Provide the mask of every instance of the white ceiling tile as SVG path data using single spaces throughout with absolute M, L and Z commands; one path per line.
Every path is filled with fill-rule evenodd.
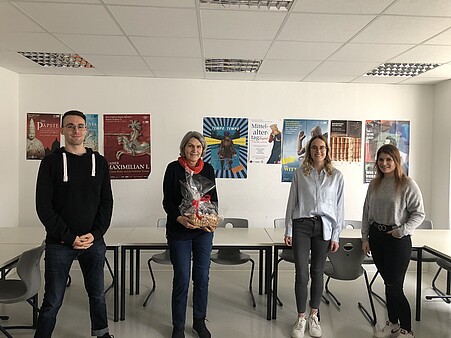
M 1 52 L 0 55 L 0 66 L 7 68 L 7 69 L 11 69 L 10 67 L 14 66 L 20 68 L 40 68 L 44 69 L 46 68 L 40 66 L 29 59 L 15 52 Z
M 444 80 L 440 78 L 422 78 L 414 77 L 399 83 L 401 84 L 410 85 L 434 85 Z
M 240 40 L 214 39 L 204 39 L 203 44 L 205 58 L 231 58 L 254 59 L 260 59 L 264 58 L 271 44 L 271 41 Z
M 55 34 L 58 38 L 78 53 L 96 54 L 127 55 L 137 55 L 137 53 L 126 37 L 122 36 L 94 35 L 66 34 Z
M 3 34 L 7 33 L 26 32 L 43 32 L 43 29 L 38 26 L 38 25 L 25 15 L 16 8 L 8 3 L 0 3 L 0 32 Z
M 447 79 L 451 78 L 451 64 L 445 64 L 438 67 L 421 74 L 416 77 L 420 77 L 418 78 L 426 77 L 433 78 L 431 77 L 440 78 L 447 78 Z
M 276 11 L 267 12 L 211 10 L 200 10 L 201 15 L 202 31 L 203 38 L 254 40 L 272 40 L 276 35 L 282 22 L 286 16 L 286 12 L 274 12 Z
M 198 27 L 196 13 L 194 9 L 159 8 L 149 7 L 137 7 L 111 6 L 110 9 L 128 35 L 137 36 L 166 37 L 198 37 Z
M 422 45 L 415 47 L 404 53 L 390 60 L 390 62 L 404 62 L 427 63 L 446 63 L 451 61 L 451 46 Z
M 395 1 L 393 0 L 345 0 L 347 1 L 339 0 L 303 0 L 301 1 L 297 1 L 295 5 L 291 10 L 294 11 L 299 11 L 315 13 L 331 13 L 354 14 L 377 14 L 384 10 L 389 5 Z
M 311 14 L 293 13 L 288 19 L 279 36 L 279 40 L 304 41 L 339 42 L 346 42 L 370 22 L 375 17 L 368 15 L 343 15 L 321 14 Z
M 145 57 L 146 62 L 149 64 L 150 68 L 154 71 L 158 70 L 165 71 L 195 72 L 203 72 L 203 63 L 201 58 L 184 58 L 162 57 Z
M 151 78 L 155 78 L 155 76 L 153 72 L 149 70 L 141 70 L 121 69 L 116 69 L 108 71 L 108 75 L 110 76 L 127 77 L 134 77 Z
M 387 11 L 386 13 L 392 14 L 407 15 L 430 16 L 451 16 L 451 5 L 449 0 L 399 0 L 394 3 Z
M 341 83 L 348 83 L 352 81 L 355 77 L 355 76 L 336 75 L 334 74 L 326 75 L 328 76 L 311 74 L 304 78 L 303 77 L 303 82 L 320 82 Z
M 292 74 L 290 73 L 296 74 L 305 75 L 312 71 L 316 67 L 321 63 L 318 61 L 310 61 L 288 60 L 264 60 L 261 66 L 260 65 L 259 73 L 280 74 Z
M 352 43 L 346 45 L 329 58 L 329 60 L 334 61 L 355 61 L 378 62 L 382 63 L 386 60 L 390 59 L 395 56 L 413 47 L 415 45 L 403 45 L 375 44 L 356 44 Z
M 195 8 L 195 0 L 169 0 L 171 1 L 165 0 L 104 0 L 105 4 L 128 5 L 137 6 L 135 5 L 144 6 L 169 7 L 181 7 L 190 8 L 188 7 Z
M 354 76 L 352 75 L 358 76 L 362 75 L 366 73 L 379 65 L 379 63 L 353 62 L 330 61 L 326 61 L 323 63 L 313 71 L 312 75 L 325 76 L 329 75 L 334 76 L 348 76 L 346 75 Z
M 449 29 L 442 33 L 441 33 L 434 37 L 426 41 L 424 44 L 428 44 L 447 45 L 451 45 L 451 29 Z
M 43 27 L 53 33 L 98 34 L 113 35 L 121 34 L 121 32 L 113 20 L 103 6 L 98 5 L 55 3 L 36 3 L 22 2 L 16 4 L 20 8 L 34 19 L 40 22 Z
M 194 72 L 168 71 L 162 71 L 158 70 L 154 72 L 156 76 L 156 77 L 167 78 L 175 78 L 196 79 L 202 79 L 205 77 L 204 76 L 203 72 Z
M 236 73 L 228 72 L 222 73 L 213 72 L 209 73 L 205 73 L 205 78 L 211 80 L 232 80 L 247 81 L 251 81 L 254 79 L 255 73 Z
M 255 80 L 264 81 L 282 81 L 299 82 L 302 78 L 302 76 L 298 74 L 263 74 L 257 73 L 255 77 Z
M 343 44 L 339 43 L 322 43 L 304 42 L 282 41 L 276 41 L 271 48 L 266 56 L 267 59 L 292 60 L 325 60 Z
M 199 38 L 165 38 L 143 37 L 130 37 L 133 43 L 139 51 L 140 54 L 146 56 L 161 56 L 184 57 L 201 57 Z
M 115 56 L 93 55 L 81 55 L 96 68 L 103 72 L 118 71 L 141 71 L 149 70 L 149 68 L 141 58 L 137 56 Z
M 395 84 L 405 80 L 405 77 L 396 77 L 390 76 L 392 77 L 372 76 L 360 76 L 352 81 L 352 83 L 361 83 L 382 84 Z
M 105 75 L 105 73 L 95 68 L 71 68 L 57 67 L 53 67 L 51 70 L 52 74 L 57 75 L 62 75 L 83 76 L 94 76 Z
M 353 40 L 353 42 L 372 43 L 398 43 L 417 44 L 446 29 L 451 26 L 451 18 L 410 17 L 400 16 L 381 16 L 374 21 Z
M 0 44 L 8 48 L 13 51 L 29 51 L 62 52 L 66 52 L 70 53 L 74 51 L 59 41 L 55 37 L 50 34 L 46 33 L 34 33 L 20 32 L 18 33 L 4 34 L 0 33 Z

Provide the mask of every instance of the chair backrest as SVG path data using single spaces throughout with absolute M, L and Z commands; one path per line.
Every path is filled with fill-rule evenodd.
M 25 285 L 27 289 L 27 291 L 22 298 L 24 300 L 28 299 L 32 297 L 37 294 L 40 289 L 41 285 L 41 279 L 40 262 L 45 246 L 44 242 L 38 247 L 28 250 L 22 253 L 19 259 L 16 270 L 18 275 Z
M 433 229 L 433 224 L 431 220 L 429 220 L 425 219 L 418 227 L 418 229 Z
M 345 229 L 361 229 L 362 227 L 362 221 L 360 220 L 346 220 L 344 221 L 345 227 Z
M 285 218 L 276 218 L 278 219 L 274 219 L 274 228 L 284 228 L 285 226 Z
M 168 218 L 159 218 L 157 221 L 157 227 L 166 227 L 167 219 Z
M 327 254 L 333 267 L 333 271 L 331 274 L 327 274 L 332 278 L 340 280 L 354 280 L 361 276 L 363 272 L 362 264 L 365 257 L 365 254 L 362 249 L 362 243 L 360 238 L 340 238 L 339 241 L 340 246 L 337 252 Z
M 218 227 L 224 227 L 243 228 L 248 228 L 248 220 L 243 218 L 224 218 L 218 225 Z

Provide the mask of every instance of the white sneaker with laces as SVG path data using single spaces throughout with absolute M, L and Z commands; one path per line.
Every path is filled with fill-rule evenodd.
M 304 336 L 305 331 L 306 327 L 306 318 L 304 317 L 298 317 L 293 327 L 291 335 L 292 338 L 303 338 Z
M 401 328 L 399 337 L 415 338 L 414 333 L 412 331 L 408 332 L 406 330 L 402 329 Z
M 322 336 L 322 332 L 318 317 L 314 314 L 313 314 L 309 316 L 309 333 L 311 337 L 320 337 Z
M 374 336 L 376 338 L 395 338 L 399 336 L 400 332 L 400 328 L 399 323 L 391 323 L 390 321 L 386 321 L 386 324 L 382 330 L 383 331 L 376 332 Z

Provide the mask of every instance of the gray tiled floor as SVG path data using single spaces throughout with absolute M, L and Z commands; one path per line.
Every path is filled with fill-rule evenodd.
M 257 308 L 252 308 L 247 288 L 249 274 L 244 265 L 236 269 L 224 270 L 213 264 L 210 281 L 210 292 L 208 312 L 208 325 L 214 337 L 221 338 L 257 337 L 262 338 L 289 337 L 292 325 L 296 317 L 293 289 L 293 271 L 287 266 L 280 272 L 280 282 L 279 295 L 285 305 L 278 308 L 278 320 L 266 321 L 266 306 L 265 297 L 257 294 L 257 280 L 253 280 L 256 294 Z M 171 330 L 170 309 L 170 294 L 172 273 L 169 267 L 156 267 L 157 289 L 146 309 L 142 307 L 142 302 L 150 285 L 150 280 L 147 270 L 142 271 L 141 295 L 126 296 L 127 316 L 125 321 L 115 323 L 112 319 L 112 293 L 107 294 L 110 316 L 110 331 L 117 337 L 170 337 Z M 374 330 L 356 307 L 359 300 L 369 306 L 363 278 L 350 282 L 331 281 L 330 287 L 343 303 L 340 309 L 332 305 L 321 304 L 323 337 L 353 338 L 372 337 Z M 67 292 L 63 307 L 60 312 L 54 337 L 89 337 L 90 330 L 87 301 L 79 270 L 72 272 L 73 281 Z M 417 338 L 451 338 L 451 306 L 439 300 L 431 301 L 423 300 L 422 322 L 412 322 Z M 11 315 L 10 324 L 30 321 L 29 306 L 25 304 L 0 306 L 0 313 Z M 405 288 L 412 305 L 414 301 L 415 281 L 415 272 L 408 272 Z M 194 337 L 191 328 L 192 307 L 188 307 L 187 316 L 186 337 Z M 377 327 L 385 321 L 385 311 L 383 306 L 375 301 L 379 321 Z M 425 294 L 430 294 L 430 275 L 424 274 L 423 289 Z M 32 337 L 32 332 L 25 330 L 13 330 L 14 337 Z M 376 286 L 376 290 L 383 291 L 380 278 Z

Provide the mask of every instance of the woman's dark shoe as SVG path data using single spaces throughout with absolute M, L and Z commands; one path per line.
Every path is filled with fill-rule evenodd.
M 211 334 L 207 328 L 205 324 L 205 318 L 202 318 L 198 319 L 194 318 L 193 328 L 193 332 L 197 334 L 199 338 L 211 338 Z

